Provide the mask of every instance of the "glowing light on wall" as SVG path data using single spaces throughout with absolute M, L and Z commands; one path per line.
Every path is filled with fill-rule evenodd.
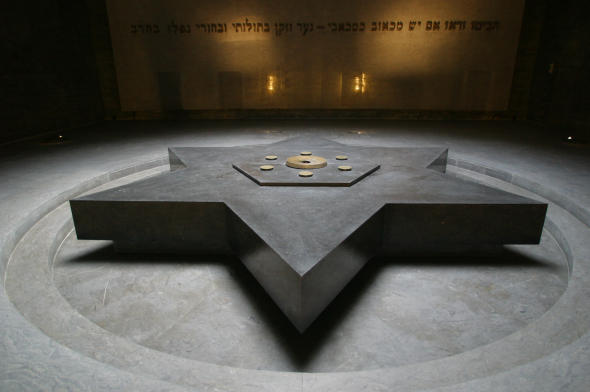
M 353 79 L 353 89 L 354 93 L 359 94 L 363 94 L 366 92 L 367 84 L 367 76 L 365 73 L 361 73 L 359 76 L 355 76 Z
M 267 91 L 271 94 L 275 93 L 277 89 L 277 77 L 273 75 L 268 75 L 267 79 L 267 83 L 266 85 Z

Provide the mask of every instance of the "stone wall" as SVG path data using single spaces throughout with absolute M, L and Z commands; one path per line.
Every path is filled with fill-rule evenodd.
M 509 108 L 509 113 L 506 113 L 507 117 L 522 120 L 527 118 L 531 91 L 539 49 L 542 44 L 541 35 L 543 31 L 549 0 L 536 0 L 538 1 L 526 0 L 521 30 L 518 50 L 516 60 L 512 84 Z
M 2 104 L 0 143 L 49 132 L 56 132 L 98 123 L 104 119 L 221 118 L 364 118 L 397 119 L 528 119 L 549 123 L 552 131 L 567 132 L 575 131 L 588 136 L 590 124 L 590 27 L 581 11 L 585 4 L 580 0 L 526 0 L 508 110 L 502 111 L 448 111 L 356 109 L 325 109 L 209 110 L 121 111 L 111 38 L 105 0 L 87 0 L 80 2 L 59 0 L 37 3 L 33 6 L 26 3 L 10 2 L 4 6 L 2 27 L 5 39 L 1 43 L 6 60 L 0 63 L 0 73 L 3 82 L 0 94 Z
M 379 109 L 409 111 L 506 111 L 508 106 L 525 0 L 448 0 L 441 2 L 426 0 L 376 0 L 367 5 L 357 1 L 324 0 L 320 2 L 280 0 L 272 2 L 253 0 L 208 2 L 203 0 L 151 1 L 132 0 L 126 1 L 106 0 L 122 110 L 130 111 L 261 109 L 309 109 L 348 110 Z
M 85 0 L 87 4 L 89 12 L 91 27 L 91 38 L 95 55 L 97 70 L 97 75 L 100 86 L 105 119 L 116 119 L 120 116 L 121 108 L 119 100 L 118 85 L 115 70 L 113 52 L 107 14 L 105 0 Z
M 88 18 L 88 11 L 84 2 L 60 0 L 62 1 L 26 2 L 9 1 L 3 4 L 1 29 L 3 30 L 1 45 L 4 60 L 0 64 L 0 74 L 3 82 L 0 91 L 1 122 L 0 143 L 25 138 L 31 135 L 80 127 L 95 123 L 103 119 L 102 100 L 96 76 L 96 63 L 90 39 L 90 24 Z
M 536 65 L 528 115 L 529 119 L 545 122 L 558 132 L 569 133 L 573 132 L 582 135 L 586 138 L 590 138 L 590 25 L 587 14 L 583 11 L 588 4 L 582 0 L 567 0 L 565 1 L 551 1 L 547 9 L 538 57 Z
M 225 119 L 248 118 L 362 118 L 397 119 L 478 119 L 486 120 L 493 119 L 529 119 L 529 107 L 539 50 L 542 45 L 541 36 L 545 25 L 547 12 L 551 0 L 526 1 L 525 6 L 508 110 L 504 111 L 443 111 L 393 110 L 363 110 L 355 109 L 333 110 L 211 110 L 151 111 L 120 112 L 119 101 L 111 42 L 109 37 L 108 18 L 103 0 L 87 0 L 95 11 L 93 30 L 101 32 L 94 46 L 98 46 L 96 59 L 103 59 L 99 67 L 103 99 L 108 118 L 135 120 L 140 119 L 182 118 L 207 119 L 221 118 Z

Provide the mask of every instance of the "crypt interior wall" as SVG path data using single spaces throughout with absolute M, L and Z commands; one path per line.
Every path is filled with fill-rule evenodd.
M 590 107 L 588 62 L 590 57 L 589 40 L 590 30 L 579 10 L 583 3 L 579 0 L 558 1 L 554 0 L 525 1 L 520 29 L 508 93 L 503 105 L 477 105 L 486 101 L 486 89 L 474 90 L 474 104 L 465 99 L 465 89 L 444 99 L 459 102 L 459 107 L 421 106 L 419 96 L 407 99 L 415 104 L 382 106 L 366 98 L 357 99 L 354 93 L 340 96 L 339 106 L 325 103 L 334 102 L 320 94 L 313 108 L 296 105 L 260 105 L 248 109 L 244 102 L 251 94 L 242 95 L 241 100 L 221 100 L 219 93 L 221 85 L 231 87 L 236 75 L 227 72 L 223 81 L 218 75 L 211 81 L 215 96 L 209 109 L 185 107 L 181 100 L 158 100 L 159 107 L 130 109 L 120 105 L 122 82 L 118 81 L 113 47 L 118 44 L 117 37 L 112 37 L 106 0 L 88 0 L 72 3 L 61 0 L 48 2 L 32 7 L 11 3 L 4 14 L 3 28 L 8 39 L 2 41 L 8 60 L 1 65 L 4 87 L 2 91 L 2 128 L 0 142 L 7 142 L 32 135 L 74 129 L 112 119 L 213 118 L 368 118 L 437 119 L 526 119 L 548 123 L 554 132 L 568 132 L 574 128 L 580 135 L 588 132 Z M 174 88 L 175 73 L 163 69 L 157 82 Z M 424 85 L 439 82 L 444 84 L 444 80 L 433 74 L 413 79 L 413 83 Z M 302 14 L 317 12 L 305 3 L 298 3 Z M 363 70 L 357 69 L 346 76 L 354 89 L 355 72 Z M 268 73 L 262 72 L 262 90 L 268 86 Z M 343 9 L 355 10 L 357 2 L 345 2 Z M 353 54 L 352 63 L 359 63 Z M 248 83 L 242 78 L 242 88 Z
M 420 0 L 360 2 L 329 0 L 319 2 L 304 0 L 295 3 L 285 0 L 267 2 L 256 0 L 206 2 L 202 1 L 109 1 L 107 5 L 121 105 L 125 111 L 158 110 L 277 109 L 373 109 L 475 111 L 501 111 L 507 109 L 524 1 L 502 0 L 493 2 L 464 0 L 454 0 L 438 3 Z
M 104 120 L 103 104 L 97 77 L 97 65 L 91 38 L 91 27 L 88 8 L 85 2 L 74 2 L 62 0 L 40 2 L 4 2 L 2 9 L 1 24 L 2 32 L 1 49 L 3 59 L 0 63 L 2 86 L 0 90 L 0 112 L 1 122 L 0 143 L 50 131 L 82 127 Z
M 563 2 L 549 2 L 546 7 L 546 16 L 538 50 L 537 58 L 532 86 L 530 93 L 529 114 L 528 118 L 545 122 L 556 128 L 567 129 L 583 136 L 587 140 L 590 136 L 590 25 L 584 12 L 580 12 L 588 4 L 579 0 L 570 0 Z

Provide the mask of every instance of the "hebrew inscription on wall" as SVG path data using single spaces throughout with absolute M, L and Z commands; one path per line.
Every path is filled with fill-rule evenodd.
M 410 20 L 405 24 L 400 20 L 396 21 L 348 22 L 333 22 L 322 24 L 315 24 L 311 22 L 299 22 L 295 23 L 289 22 L 261 22 L 251 21 L 247 18 L 243 21 L 229 23 L 225 22 L 209 23 L 177 23 L 173 20 L 161 28 L 160 24 L 155 23 L 137 24 L 130 24 L 130 32 L 134 34 L 158 34 L 162 31 L 172 34 L 181 35 L 185 34 L 216 33 L 222 34 L 230 32 L 239 33 L 273 33 L 278 37 L 293 33 L 305 36 L 309 34 L 334 33 L 394 32 L 404 30 L 404 25 L 408 31 L 413 31 L 423 29 L 430 32 L 451 31 L 465 31 L 468 27 L 472 31 L 493 31 L 498 30 L 500 25 L 499 21 L 490 21 L 474 20 L 469 23 L 464 20 L 447 20 L 443 22 L 441 30 L 441 20 L 426 20 L 422 28 L 422 20 Z
M 252 0 L 207 2 L 196 0 L 107 0 L 122 110 L 179 110 L 259 108 L 377 108 L 411 110 L 502 110 L 507 107 L 523 9 L 524 0 L 449 0 L 435 4 L 427 0 L 386 1 L 380 0 L 366 4 L 356 1 L 256 1 Z

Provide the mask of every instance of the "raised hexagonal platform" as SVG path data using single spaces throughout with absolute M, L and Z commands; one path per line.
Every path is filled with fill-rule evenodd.
M 328 164 L 324 168 L 310 169 L 314 174 L 310 177 L 300 177 L 299 172 L 303 169 L 299 169 L 288 167 L 285 163 L 287 157 L 278 156 L 277 160 L 271 161 L 260 159 L 249 162 L 234 163 L 233 167 L 259 185 L 264 186 L 323 186 L 348 187 L 353 185 L 372 173 L 379 169 L 379 165 L 367 161 L 355 159 L 351 160 L 338 160 L 334 157 L 326 158 Z M 348 171 L 339 170 L 338 167 L 345 164 L 353 168 Z M 261 165 L 273 165 L 273 170 L 261 170 Z

